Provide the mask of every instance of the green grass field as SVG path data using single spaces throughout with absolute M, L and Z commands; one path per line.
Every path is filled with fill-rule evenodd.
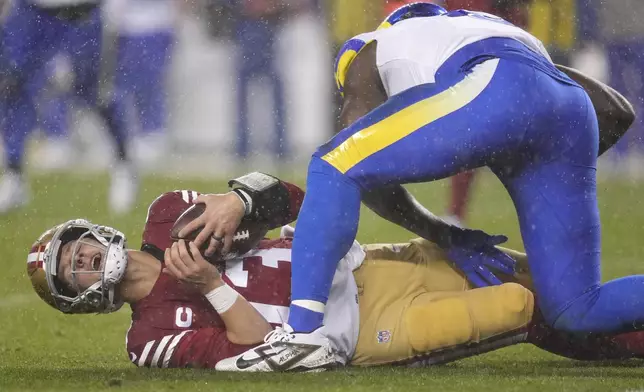
M 56 312 L 40 301 L 33 292 L 25 273 L 26 255 L 30 245 L 42 231 L 56 223 L 72 218 L 81 217 L 117 227 L 128 235 L 130 247 L 138 248 L 148 204 L 159 194 L 168 190 L 191 188 L 208 192 L 223 191 L 225 183 L 221 181 L 181 181 L 149 178 L 144 182 L 138 210 L 125 217 L 110 216 L 106 211 L 106 177 L 92 179 L 62 176 L 58 177 L 36 177 L 31 184 L 35 199 L 29 207 L 0 218 L 0 384 L 0 391 L 93 391 L 108 390 L 131 391 L 265 391 L 304 390 L 308 392 L 357 390 L 428 391 L 512 390 L 516 391 L 575 390 L 644 390 L 644 372 L 639 361 L 617 364 L 576 362 L 544 353 L 527 345 L 518 346 L 443 366 L 424 369 L 348 369 L 318 374 L 218 374 L 210 371 L 137 369 L 129 362 L 124 347 L 124 334 L 129 325 L 129 311 L 127 307 L 112 315 L 66 316 Z M 641 202 L 644 185 L 611 181 L 600 183 L 600 201 L 603 223 L 604 279 L 644 271 L 643 235 L 644 209 Z M 486 175 L 478 184 L 470 224 L 494 233 L 504 233 L 510 236 L 509 246 L 521 248 L 515 215 L 508 198 L 496 180 Z M 409 239 L 409 234 L 365 212 L 362 217 L 359 240 L 363 242 L 394 242 Z M 429 186 L 417 186 L 412 188 L 421 200 L 436 211 L 442 211 L 447 190 L 444 182 Z

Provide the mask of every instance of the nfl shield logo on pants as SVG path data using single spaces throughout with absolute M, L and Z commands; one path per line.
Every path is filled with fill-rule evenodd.
M 391 338 L 391 334 L 390 331 L 386 330 L 381 330 L 383 331 L 378 331 L 377 336 L 377 342 L 380 343 L 387 343 L 389 342 Z

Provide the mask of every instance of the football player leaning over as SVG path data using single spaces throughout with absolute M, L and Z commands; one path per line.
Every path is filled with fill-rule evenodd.
M 45 232 L 34 244 L 28 256 L 28 274 L 37 293 L 48 304 L 65 313 L 111 313 L 129 302 L 132 312 L 132 324 L 127 333 L 127 353 L 136 366 L 159 367 L 192 367 L 234 370 L 265 370 L 257 364 L 268 364 L 274 370 L 309 370 L 298 365 L 301 357 L 332 355 L 316 347 L 300 346 L 295 355 L 269 362 L 258 361 L 262 354 L 239 356 L 263 341 L 266 334 L 287 319 L 290 300 L 291 242 L 293 230 L 286 226 L 277 240 L 261 239 L 267 230 L 288 224 L 296 218 L 304 193 L 296 186 L 260 173 L 251 173 L 232 182 L 236 190 L 222 195 L 201 195 L 191 190 L 164 193 L 150 205 L 140 250 L 127 249 L 124 235 L 118 230 L 79 219 L 68 221 Z M 426 365 L 458 359 L 516 343 L 529 342 L 555 353 L 578 359 L 620 359 L 640 357 L 643 352 L 640 333 L 579 338 L 552 331 L 541 324 L 531 291 L 525 256 L 517 251 L 502 250 L 514 258 L 494 267 L 472 257 L 469 266 L 461 260 L 458 269 L 442 248 L 424 239 L 414 239 L 407 243 L 354 245 L 337 268 L 325 316 L 326 334 L 337 352 L 335 363 L 363 366 L 389 364 Z M 218 253 L 206 258 L 191 242 L 172 240 L 174 222 L 196 202 L 204 202 L 232 211 L 231 216 L 245 216 L 242 224 L 254 231 L 236 236 L 247 241 L 244 245 L 227 244 L 231 250 L 225 257 Z M 419 205 L 415 211 L 396 209 L 394 204 L 390 210 L 400 218 L 414 220 L 420 234 L 428 212 Z M 488 237 L 484 232 L 458 229 L 467 238 Z M 289 344 L 287 340 L 273 343 L 273 350 Z M 491 286 L 474 289 L 473 281 Z M 239 256 L 234 253 L 245 247 L 251 250 Z

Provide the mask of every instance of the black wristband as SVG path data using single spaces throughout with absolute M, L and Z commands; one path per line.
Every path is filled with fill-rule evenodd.
M 257 172 L 254 172 L 228 182 L 232 189 L 244 202 L 249 208 L 248 218 L 258 221 L 266 222 L 271 227 L 275 224 L 282 222 L 285 216 L 289 216 L 290 210 L 290 194 L 288 188 L 278 179 L 272 176 Z M 250 196 L 250 201 L 246 202 L 245 195 Z
M 237 195 L 244 205 L 245 209 L 245 211 L 244 216 L 248 216 L 251 215 L 252 211 L 253 205 L 252 197 L 246 192 L 240 188 L 237 188 L 230 190 Z

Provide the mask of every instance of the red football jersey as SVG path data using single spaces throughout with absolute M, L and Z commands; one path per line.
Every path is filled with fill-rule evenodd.
M 131 361 L 138 366 L 155 367 L 187 367 L 212 368 L 219 360 L 242 353 L 253 346 L 236 345 L 227 339 L 224 323 L 212 306 L 202 294 L 168 275 L 162 273 L 148 296 L 132 305 L 132 322 L 126 338 L 126 347 Z M 270 323 L 278 324 L 285 320 L 290 300 L 290 250 L 291 240 L 264 240 L 251 257 L 229 261 L 222 276 L 224 280 L 250 302 Z M 176 219 L 191 205 L 199 193 L 192 191 L 176 191 L 163 194 L 150 205 L 143 235 L 143 249 L 165 249 L 171 245 L 170 231 Z

